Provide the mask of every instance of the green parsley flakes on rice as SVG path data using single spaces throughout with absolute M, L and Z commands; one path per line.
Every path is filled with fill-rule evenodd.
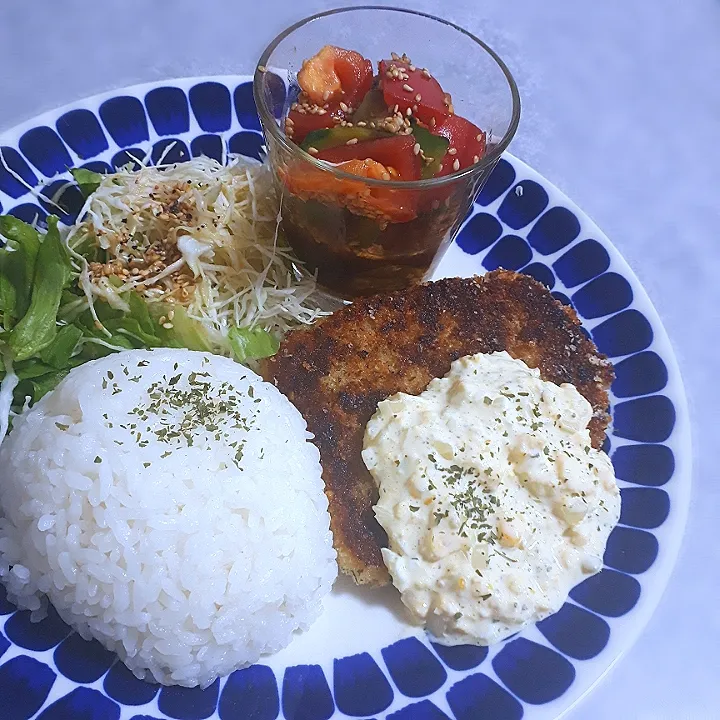
M 55 389 L 14 421 L 14 427 L 0 449 L 0 576 L 12 601 L 42 617 L 49 599 L 62 618 L 86 639 L 95 638 L 118 655 L 137 676 L 165 684 L 202 687 L 289 644 L 295 631 L 305 629 L 318 617 L 337 572 L 318 451 L 310 442 L 303 417 L 277 389 L 243 366 L 223 357 L 181 349 L 116 353 L 74 369 Z

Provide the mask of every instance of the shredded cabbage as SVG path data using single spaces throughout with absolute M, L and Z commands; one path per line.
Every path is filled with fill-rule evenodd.
M 228 335 L 231 328 L 260 328 L 278 337 L 297 324 L 310 324 L 330 311 L 332 302 L 317 290 L 315 279 L 304 271 L 280 234 L 279 205 L 268 165 L 233 156 L 226 166 L 204 156 L 182 163 L 133 170 L 129 167 L 104 177 L 81 211 L 81 221 L 71 229 L 65 240 L 80 276 L 78 280 L 92 309 L 94 298 L 102 298 L 114 308 L 127 311 L 126 292 L 134 290 L 150 304 L 163 303 L 162 308 L 183 305 L 188 317 L 200 323 L 212 345 L 227 353 L 232 350 Z M 106 250 L 107 257 L 93 263 L 95 248 Z M 172 317 L 163 317 L 164 325 L 172 327 Z

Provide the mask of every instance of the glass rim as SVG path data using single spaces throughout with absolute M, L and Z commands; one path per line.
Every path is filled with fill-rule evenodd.
M 365 183 L 370 186 L 392 189 L 414 190 L 439 187 L 480 174 L 494 165 L 508 146 L 515 134 L 519 123 L 521 105 L 518 87 L 506 64 L 492 48 L 469 31 L 452 22 L 434 15 L 406 8 L 380 5 L 358 5 L 331 9 L 308 16 L 288 27 L 276 36 L 263 51 L 255 69 L 253 80 L 253 94 L 263 129 L 289 153 L 324 172 L 328 172 L 339 179 Z M 280 127 L 260 90 L 261 79 L 266 72 L 269 59 L 280 43 L 298 29 L 318 19 L 342 13 L 373 10 L 403 13 L 429 19 L 450 27 L 468 37 L 485 51 L 495 62 L 503 74 L 509 86 L 512 103 L 512 111 L 509 125 L 499 142 L 475 164 L 442 177 L 403 181 L 366 178 L 343 171 L 329 163 L 317 159 L 289 140 Z

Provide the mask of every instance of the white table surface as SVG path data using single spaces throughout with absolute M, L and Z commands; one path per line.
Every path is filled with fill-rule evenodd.
M 523 100 L 523 117 L 511 150 L 561 188 L 599 223 L 635 270 L 662 316 L 677 354 L 690 403 L 694 450 L 693 500 L 680 558 L 662 602 L 637 644 L 570 717 L 576 719 L 710 720 L 720 718 L 720 556 L 717 539 L 720 522 L 720 475 L 716 458 L 720 424 L 720 391 L 712 373 L 719 368 L 720 297 L 720 4 L 715 0 L 452 0 L 397 0 L 393 3 L 444 15 L 482 37 L 503 56 L 517 80 Z M 29 1 L 5 0 L 0 5 L 0 131 L 46 110 L 101 91 L 154 79 L 251 71 L 265 43 L 289 23 L 322 8 L 351 3 L 304 0 L 102 0 Z

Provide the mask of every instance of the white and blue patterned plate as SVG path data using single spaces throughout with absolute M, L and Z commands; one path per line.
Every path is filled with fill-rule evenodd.
M 622 490 L 622 516 L 610 537 L 601 572 L 577 586 L 558 614 L 492 648 L 435 646 L 403 623 L 399 601 L 392 588 L 362 591 L 341 580 L 327 600 L 323 617 L 284 651 L 205 689 L 164 688 L 137 680 L 112 653 L 72 632 L 54 613 L 38 624 L 30 623 L 28 613 L 16 611 L 0 588 L 0 714 L 4 720 L 148 720 L 159 719 L 324 720 L 337 717 L 386 718 L 394 720 L 504 720 L 558 718 L 577 702 L 632 644 L 659 600 L 679 548 L 688 506 L 690 483 L 690 441 L 685 397 L 673 352 L 659 318 L 634 274 L 598 227 L 564 195 L 520 161 L 508 155 L 503 158 L 480 195 L 469 218 L 439 267 L 438 276 L 478 274 L 499 267 L 527 272 L 546 284 L 561 301 L 572 304 L 600 350 L 612 358 L 617 376 L 612 389 L 613 426 L 607 443 Z M 248 76 L 239 76 L 189 79 L 142 85 L 100 95 L 40 116 L 0 136 L 5 168 L 0 162 L 0 210 L 31 221 L 54 210 L 46 201 L 69 178 L 68 167 L 81 166 L 105 173 L 140 155 L 172 162 L 203 154 L 222 159 L 228 151 L 259 158 L 264 148 Z M 62 196 L 69 209 L 61 220 L 72 223 L 83 202 L 78 190 Z

